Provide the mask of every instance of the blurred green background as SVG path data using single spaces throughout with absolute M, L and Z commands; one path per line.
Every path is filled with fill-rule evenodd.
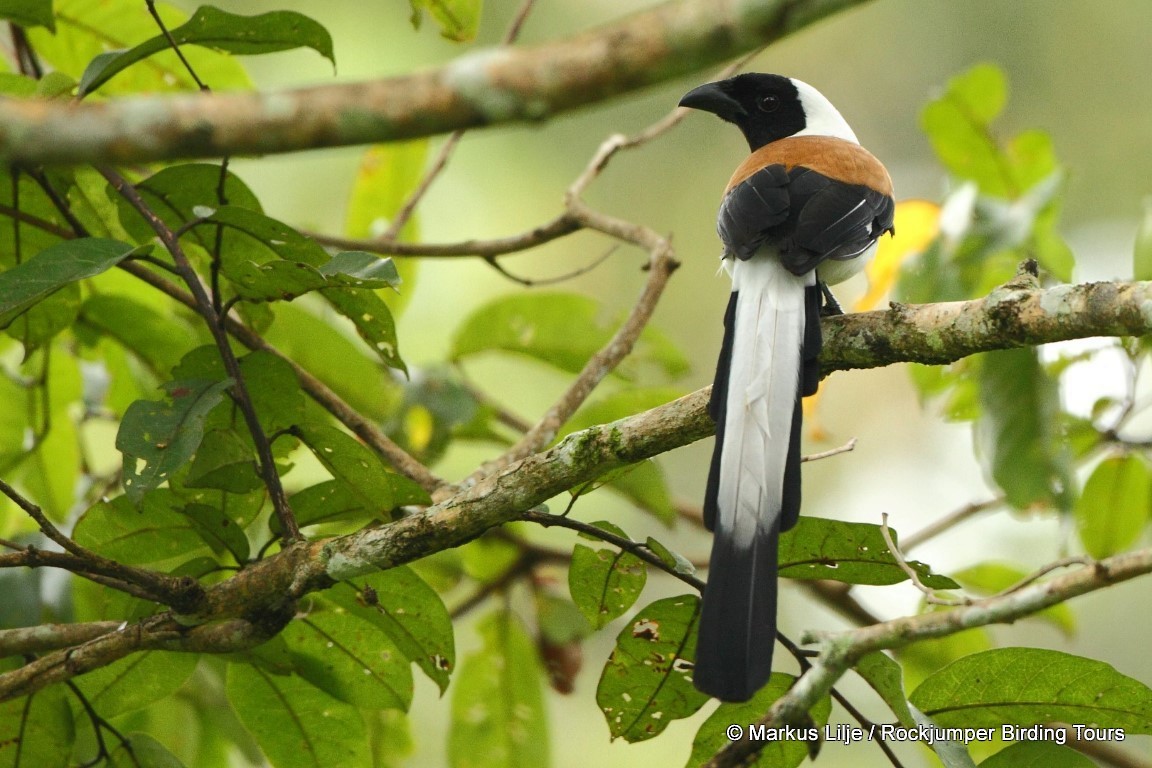
M 798 76 L 819 88 L 841 109 L 864 143 L 889 166 L 900 198 L 942 199 L 946 180 L 918 126 L 919 109 L 952 75 L 982 61 L 996 62 L 1008 74 L 1012 95 L 1001 126 L 1006 134 L 1033 127 L 1049 131 L 1069 174 L 1062 229 L 1078 258 L 1078 281 L 1129 277 L 1132 241 L 1145 196 L 1152 193 L 1152 2 L 1145 0 L 879 0 L 811 27 L 763 52 L 749 68 Z M 814 451 L 858 437 L 855 453 L 806 467 L 806 513 L 874 523 L 887 511 L 895 528 L 911 533 L 937 517 L 991 495 L 973 456 L 969 425 L 949 424 L 920 403 L 901 367 L 836 375 L 829 380 L 818 417 L 830 437 Z M 694 367 L 684 391 L 709 383 L 729 286 L 718 268 L 713 219 L 719 192 L 746 150 L 739 133 L 708 116 L 693 114 L 672 134 L 616 159 L 587 195 L 594 207 L 672 234 L 683 266 L 674 277 L 654 320 L 686 352 Z M 703 73 L 537 125 L 471 132 L 420 209 L 421 237 L 428 242 L 490 237 L 523 231 L 559 213 L 562 193 L 606 135 L 639 130 L 670 110 L 684 91 L 715 73 Z M 216 4 L 242 14 L 289 7 L 307 13 L 330 29 L 336 44 L 339 80 L 355 80 L 397 74 L 447 61 L 467 49 L 442 39 L 431 22 L 414 33 L 404 0 L 330 3 L 240 0 Z M 644 744 L 609 743 L 603 717 L 593 702 L 596 679 L 613 642 L 611 628 L 585 647 L 585 668 L 571 697 L 550 696 L 554 764 L 559 767 L 681 765 L 705 711 Z M 362 149 L 346 149 L 236 162 L 233 169 L 257 191 L 270 215 L 316 231 L 341 233 L 347 198 Z M 398 320 L 403 355 L 416 368 L 444 360 L 452 329 L 466 313 L 494 295 L 522 290 L 476 260 L 424 260 L 411 303 Z M 1073 604 L 1080 618 L 1078 635 L 1070 641 L 1048 626 L 1030 624 L 993 630 L 1000 642 L 1061 648 L 1099 658 L 1146 683 L 1152 682 L 1145 632 L 1117 631 L 1145 618 L 1129 606 L 1139 588 L 1124 585 Z M 1052 517 L 1024 522 L 1003 514 L 962 527 L 914 552 L 943 573 L 982 559 L 1004 558 L 1037 565 L 1063 556 L 1069 536 Z M 502 359 L 471 365 L 468 372 L 509 406 L 528 417 L 538 414 L 566 382 L 537 366 Z M 603 23 L 654 3 L 613 0 L 539 0 L 520 39 L 534 44 Z M 642 287 L 644 254 L 623 248 L 590 274 L 561 287 L 594 295 L 613 311 L 626 311 Z M 599 257 L 610 244 L 588 233 L 501 261 L 510 271 L 535 279 L 564 274 Z M 412 765 L 443 765 L 448 709 L 431 684 L 421 678 L 411 718 L 416 744 Z M 685 526 L 670 534 L 623 503 L 599 494 L 583 502 L 585 519 L 613 518 L 637 537 L 651 531 L 692 558 L 707 556 L 708 539 Z M 311 51 L 245 59 L 259 88 L 332 82 L 331 66 Z M 710 440 L 661 457 L 675 496 L 696 501 L 702 492 Z M 1086 409 L 1099 394 L 1122 388 L 1119 370 L 1098 365 L 1073 376 L 1063 395 L 1072 407 Z M 807 628 L 843 626 L 786 585 L 780 626 L 794 635 Z M 865 603 L 884 616 L 916 611 L 919 594 L 903 586 L 859 589 Z M 825 745 L 821 765 L 888 765 L 876 747 Z M 478 45 L 497 42 L 520 0 L 487 0 Z M 451 480 L 466 475 L 487 453 L 456 448 L 437 469 Z M 886 719 L 874 697 L 849 677 L 841 688 L 878 719 Z M 654 578 L 644 601 L 680 590 Z M 864 288 L 856 281 L 838 291 L 850 303 Z M 466 629 L 457 635 L 463 654 L 476 643 Z M 900 750 L 916 763 L 915 748 Z M 832 723 L 849 721 L 834 710 Z

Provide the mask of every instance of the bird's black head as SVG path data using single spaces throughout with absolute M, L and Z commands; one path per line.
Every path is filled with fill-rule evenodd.
M 796 134 L 808 127 L 803 97 L 794 80 L 783 76 L 771 74 L 747 73 L 725 80 L 699 86 L 685 95 L 679 102 L 680 106 L 710 112 L 735 125 L 743 132 L 752 152 L 771 142 Z

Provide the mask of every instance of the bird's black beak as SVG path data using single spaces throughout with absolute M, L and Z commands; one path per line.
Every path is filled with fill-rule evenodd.
M 679 102 L 679 106 L 710 112 L 729 122 L 733 122 L 748 115 L 739 102 L 731 96 L 722 88 L 720 83 L 710 83 L 700 86 L 685 94 Z

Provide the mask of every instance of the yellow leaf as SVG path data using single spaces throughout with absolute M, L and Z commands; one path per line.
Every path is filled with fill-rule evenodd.
M 875 308 L 890 290 L 898 275 L 901 264 L 911 256 L 921 252 L 936 237 L 939 227 L 939 204 L 924 200 L 912 199 L 897 203 L 894 217 L 895 235 L 881 239 L 874 259 L 865 268 L 869 286 L 867 293 L 854 304 L 854 311 L 867 311 Z

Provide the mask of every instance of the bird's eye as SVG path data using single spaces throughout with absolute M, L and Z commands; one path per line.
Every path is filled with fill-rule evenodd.
M 778 96 L 769 94 L 759 98 L 757 103 L 760 110 L 767 113 L 776 111 L 780 104 L 780 100 Z

